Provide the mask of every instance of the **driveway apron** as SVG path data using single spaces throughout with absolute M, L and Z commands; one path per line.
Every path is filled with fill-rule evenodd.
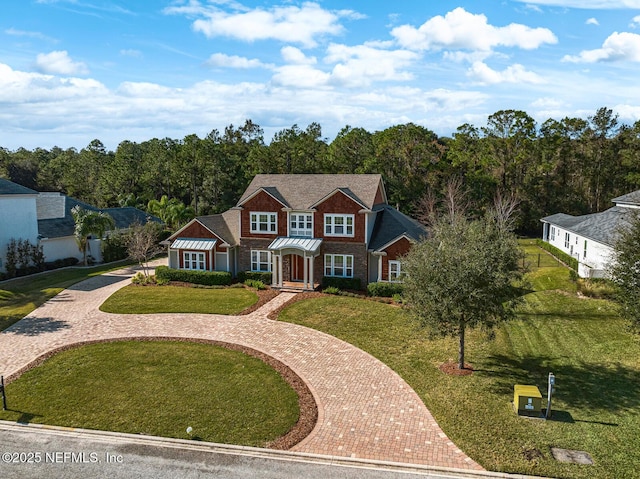
M 318 422 L 309 436 L 291 449 L 295 451 L 324 455 L 477 470 L 483 469 L 467 456 L 448 439 L 417 395 L 405 381 L 387 366 L 367 353 L 330 335 L 301 326 L 267 319 L 268 313 L 293 297 L 293 293 L 282 293 L 258 310 L 246 316 L 191 314 L 110 314 L 99 311 L 99 305 L 116 290 L 128 284 L 134 269 L 123 269 L 86 280 L 67 289 L 0 334 L 0 373 L 7 377 L 13 376 L 44 354 L 62 347 L 87 341 L 149 337 L 166 337 L 214 340 L 242 345 L 265 353 L 284 363 L 303 379 L 313 394 L 318 407 Z

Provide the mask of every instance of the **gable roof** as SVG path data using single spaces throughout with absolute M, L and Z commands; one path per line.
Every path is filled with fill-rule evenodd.
M 203 224 L 208 229 L 229 245 L 236 245 L 239 240 L 238 234 L 239 222 L 239 215 L 237 210 L 229 210 L 224 213 L 213 215 L 197 217 L 196 220 Z
M 31 189 L 18 184 L 4 178 L 0 178 L 0 196 L 9 195 L 37 195 L 38 193 Z
M 374 209 L 377 213 L 372 235 L 369 246 L 373 251 L 381 251 L 389 245 L 404 236 L 413 241 L 418 241 L 428 235 L 427 229 L 424 225 L 402 213 L 389 205 L 385 204 L 379 204 Z
M 381 175 L 376 174 L 260 174 L 255 176 L 238 202 L 238 207 L 255 195 L 258 190 L 263 189 L 293 210 L 307 210 L 324 198 L 331 195 L 334 191 L 339 189 L 362 205 L 369 209 L 373 209 L 378 189 L 382 188 L 384 202 L 386 202 Z
M 136 223 L 144 224 L 148 221 L 161 222 L 159 218 L 148 214 L 143 211 L 133 207 L 111 208 L 100 209 L 70 197 L 65 196 L 65 216 L 60 218 L 42 219 L 38 220 L 38 232 L 41 237 L 46 238 L 59 238 L 74 235 L 75 225 L 71 211 L 75 206 L 79 206 L 86 210 L 104 212 L 110 215 L 114 220 L 116 229 L 125 229 Z
M 615 206 L 603 212 L 579 216 L 573 216 L 560 213 L 545 217 L 541 221 L 557 226 L 575 234 L 591 239 L 603 244 L 612 246 L 615 241 L 615 238 L 620 228 L 625 227 L 631 219 L 631 215 L 638 211 L 636 210 L 619 206 Z

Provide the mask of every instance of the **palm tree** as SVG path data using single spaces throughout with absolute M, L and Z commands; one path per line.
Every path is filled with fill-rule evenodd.
M 83 261 L 85 266 L 87 266 L 87 249 L 89 237 L 93 235 L 101 239 L 107 230 L 115 227 L 115 223 L 112 217 L 106 213 L 97 211 L 85 210 L 77 204 L 71 211 L 75 224 L 74 235 L 80 251 L 83 252 Z

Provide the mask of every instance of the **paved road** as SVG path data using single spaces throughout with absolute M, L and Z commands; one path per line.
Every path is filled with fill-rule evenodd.
M 335 458 L 321 458 L 291 453 L 150 437 L 31 426 L 22 426 L 0 421 L 0 476 L 4 479 L 89 479 L 155 479 L 167 477 L 178 479 L 206 478 L 225 479 L 422 479 L 432 479 L 508 477 L 502 474 L 438 471 L 417 467 L 375 464 L 355 461 L 343 462 Z
M 149 337 L 166 337 L 211 340 L 243 345 L 275 358 L 291 368 L 310 388 L 318 407 L 318 422 L 309 436 L 292 449 L 297 452 L 475 470 L 483 469 L 448 439 L 419 397 L 403 379 L 383 363 L 360 349 L 324 333 L 300 326 L 266 319 L 267 314 L 288 300 L 293 294 L 283 293 L 249 316 L 234 316 L 191 314 L 110 314 L 99 311 L 99 305 L 116 290 L 128 284 L 134 270 L 126 269 L 88 279 L 67 289 L 0 334 L 0 351 L 10 351 L 11 354 L 0 355 L 0 374 L 10 378 L 39 358 L 57 349 L 88 341 Z

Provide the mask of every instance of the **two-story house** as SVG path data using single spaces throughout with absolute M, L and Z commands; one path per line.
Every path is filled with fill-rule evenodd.
M 169 266 L 173 268 L 209 271 L 228 271 L 235 275 L 240 271 L 272 272 L 272 287 L 286 286 L 306 290 L 315 289 L 324 276 L 351 278 L 359 278 L 363 286 L 373 281 L 397 281 L 402 275 L 400 257 L 408 252 L 410 245 L 426 235 L 426 228 L 388 205 L 381 175 L 343 175 L 297 174 L 293 175 L 257 175 L 250 184 L 235 207 L 222 214 L 195 218 L 169 238 Z

